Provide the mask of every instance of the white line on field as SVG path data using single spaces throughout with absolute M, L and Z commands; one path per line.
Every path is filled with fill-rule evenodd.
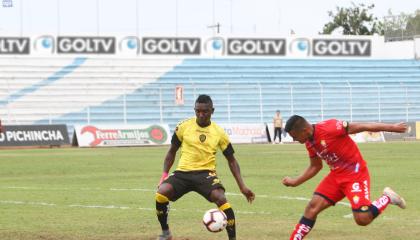
M 104 205 L 89 205 L 75 204 L 72 204 L 68 205 L 62 205 L 64 206 L 72 208 L 85 208 L 106 209 L 110 209 L 131 210 L 154 211 L 156 210 L 152 208 L 143 208 L 141 207 L 137 208 L 133 208 L 126 206 Z M 26 205 L 52 206 L 58 206 L 60 205 L 54 203 L 36 202 L 15 201 L 13 200 L 0 200 L 0 204 Z M 235 210 L 236 213 L 253 215 L 258 214 L 267 215 L 271 215 L 271 212 L 260 211 L 260 212 L 249 211 L 245 211 Z M 171 211 L 193 212 L 198 212 L 203 213 L 207 210 L 193 210 L 179 209 L 171 208 Z
M 130 207 L 120 206 L 108 205 L 110 206 L 93 205 L 86 205 L 74 204 L 70 204 L 72 205 L 68 205 L 68 207 L 72 207 L 87 208 L 97 208 L 114 209 L 121 209 L 123 210 L 130 209 Z
M 5 204 L 9 204 L 26 205 L 34 205 L 51 206 L 55 206 L 57 205 L 53 203 L 37 202 L 32 202 L 16 201 L 4 200 L 0 200 L 0 203 Z
M 156 192 L 156 189 L 136 188 L 111 188 L 107 189 L 97 188 L 81 188 L 79 189 L 73 189 L 76 190 L 81 190 L 85 191 L 98 190 L 120 191 L 131 191 L 150 192 Z M 310 201 L 310 199 L 308 198 L 301 197 L 279 196 L 271 196 L 263 194 L 264 195 L 256 195 L 257 198 L 279 199 L 293 200 L 306 201 Z M 3 187 L 5 186 L 0 186 L 0 188 L 7 189 L 12 189 L 33 190 L 72 190 L 69 188 L 52 188 L 30 187 L 23 187 L 9 186 Z M 236 193 L 226 192 L 226 195 L 235 196 L 242 196 L 242 194 L 238 193 Z M 346 206 L 350 206 L 350 204 L 345 202 L 338 202 L 337 204 L 343 205 Z

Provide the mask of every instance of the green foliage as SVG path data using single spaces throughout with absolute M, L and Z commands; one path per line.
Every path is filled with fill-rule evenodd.
M 75 148 L 63 149 L 4 150 L 0 151 L 0 240 L 7 240 L 151 240 L 155 239 L 160 230 L 155 214 L 155 204 L 154 195 L 157 183 L 161 175 L 163 159 L 169 147 L 106 148 L 82 149 Z M 297 176 L 308 166 L 309 162 L 305 147 L 299 144 L 271 145 L 258 145 L 235 145 L 236 156 L 240 164 L 244 182 L 257 194 L 255 202 L 249 205 L 240 192 L 222 154 L 217 154 L 218 174 L 227 191 L 227 198 L 235 210 L 238 239 L 249 240 L 288 239 L 290 233 L 302 215 L 308 199 L 319 182 L 329 171 L 326 166 L 317 176 L 297 188 L 283 187 L 280 182 L 283 176 Z M 352 240 L 356 239 L 387 240 L 418 239 L 420 235 L 419 221 L 420 209 L 419 168 L 420 142 L 360 144 L 361 151 L 368 163 L 371 175 L 371 191 L 372 199 L 378 198 L 384 186 L 389 186 L 403 195 L 407 201 L 407 210 L 401 210 L 394 206 L 390 206 L 368 227 L 357 226 L 351 216 L 351 209 L 346 205 L 338 204 L 322 213 L 308 239 L 337 240 Z M 227 239 L 226 233 L 209 233 L 200 222 L 204 212 L 214 206 L 196 193 L 189 193 L 171 205 L 169 222 L 176 240 L 222 240 Z
M 409 34 L 416 35 L 420 35 L 420 9 L 419 9 L 415 12 L 414 16 L 409 16 L 407 20 L 406 29 L 405 29 Z
M 416 35 L 420 35 L 420 10 L 416 10 L 414 14 L 401 13 L 398 15 L 394 15 L 389 9 L 388 14 L 389 16 L 386 17 L 384 23 L 385 36 L 386 40 L 390 41 L 397 40 L 411 40 Z
M 374 8 L 374 4 L 366 5 L 361 3 L 358 5 L 352 2 L 352 7 L 336 7 L 336 12 L 330 11 L 328 13 L 329 16 L 333 18 L 330 22 L 324 25 L 323 30 L 320 34 L 330 34 L 337 30 L 342 32 L 342 34 L 347 35 L 372 35 L 376 33 L 382 35 L 383 35 L 383 23 L 371 14 L 370 15 L 369 11 Z

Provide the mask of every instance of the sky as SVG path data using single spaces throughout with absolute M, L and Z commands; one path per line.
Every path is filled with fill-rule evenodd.
M 369 4 L 375 4 L 375 8 L 370 12 L 380 19 L 387 15 L 390 8 L 393 14 L 406 13 L 414 13 L 416 9 L 420 9 L 420 0 L 374 0 L 366 1 L 352 0 L 237 0 L 0 0 L 0 36 L 26 36 L 47 34 L 52 35 L 123 35 L 146 36 L 193 36 L 212 35 L 216 34 L 216 28 L 212 28 L 216 23 L 220 24 L 220 35 L 287 36 L 292 30 L 296 35 L 309 36 L 318 34 L 326 23 L 331 20 L 327 12 L 333 10 L 338 6 L 342 7 L 351 6 L 351 2 Z M 11 4 L 13 7 L 3 7 Z

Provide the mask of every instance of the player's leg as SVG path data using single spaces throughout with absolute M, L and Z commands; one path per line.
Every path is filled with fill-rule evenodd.
M 300 240 L 304 238 L 312 229 L 315 223 L 317 217 L 320 212 L 329 207 L 335 205 L 335 203 L 341 200 L 345 195 L 340 191 L 339 186 L 336 181 L 334 176 L 330 172 L 321 182 L 316 189 L 312 198 L 308 204 L 302 217 L 299 222 L 295 227 L 293 232 L 290 237 L 290 240 Z
M 400 206 L 401 208 L 405 208 L 405 200 L 396 193 L 389 188 L 385 188 L 383 194 L 379 198 L 372 202 L 370 200 L 370 178 L 369 173 L 367 168 L 358 173 L 356 179 L 352 182 L 346 187 L 345 193 L 351 204 L 353 212 L 354 219 L 357 224 L 361 226 L 365 226 L 369 224 L 380 214 L 386 209 L 389 204 L 394 204 Z
M 379 215 L 386 209 L 389 204 L 396 205 L 405 210 L 406 205 L 405 200 L 399 195 L 388 187 L 384 189 L 382 196 L 374 201 L 369 205 L 365 205 L 359 208 L 358 211 L 353 210 L 354 218 L 357 224 L 361 226 L 365 226 L 369 224 Z
M 227 224 L 226 229 L 229 239 L 232 240 L 236 239 L 236 228 L 235 217 L 234 212 L 230 204 L 227 200 L 225 194 L 225 190 L 222 188 L 218 188 L 211 191 L 210 198 L 211 202 L 213 202 L 217 205 L 220 210 L 224 212 L 227 218 Z
M 281 144 L 282 138 L 282 128 L 279 128 L 279 141 Z
M 229 239 L 232 240 L 236 239 L 236 230 L 235 217 L 234 212 L 231 206 L 228 202 L 225 195 L 225 190 L 215 172 L 210 171 L 206 171 L 197 176 L 196 183 L 196 187 L 195 191 L 204 197 L 210 202 L 212 202 L 216 204 L 220 210 L 224 212 L 227 218 L 227 225 L 226 229 Z
M 332 203 L 323 196 L 316 194 L 314 194 L 312 198 L 306 207 L 303 215 L 298 224 L 296 224 L 295 228 L 290 237 L 290 240 L 300 240 L 304 238 L 312 229 L 315 223 L 317 217 L 320 212 L 321 212 L 325 209 L 333 205 Z
M 173 195 L 173 186 L 168 183 L 162 183 L 159 187 L 157 192 L 156 193 L 155 197 L 156 203 L 156 214 L 162 230 L 162 234 L 158 236 L 158 240 L 161 240 L 172 239 L 172 238 L 167 220 L 168 220 L 169 206 L 169 197 Z
M 278 127 L 276 127 L 275 130 L 275 135 L 274 139 L 276 139 L 276 137 L 280 139 L 279 141 L 280 143 L 281 139 L 280 132 Z
M 175 201 L 188 191 L 187 184 L 185 184 L 185 179 L 182 178 L 182 175 L 180 178 L 180 173 L 176 173 L 169 176 L 159 187 L 156 193 L 155 199 L 156 201 L 156 214 L 162 230 L 162 234 L 158 235 L 158 240 L 172 240 L 172 235 L 170 231 L 168 223 L 169 205 L 169 201 Z

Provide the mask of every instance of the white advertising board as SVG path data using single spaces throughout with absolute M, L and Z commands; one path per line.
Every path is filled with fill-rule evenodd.
M 104 147 L 127 146 L 155 145 L 170 144 L 170 135 L 169 126 L 166 124 L 156 124 L 152 125 L 79 125 L 75 126 L 75 134 L 77 138 L 78 147 Z

